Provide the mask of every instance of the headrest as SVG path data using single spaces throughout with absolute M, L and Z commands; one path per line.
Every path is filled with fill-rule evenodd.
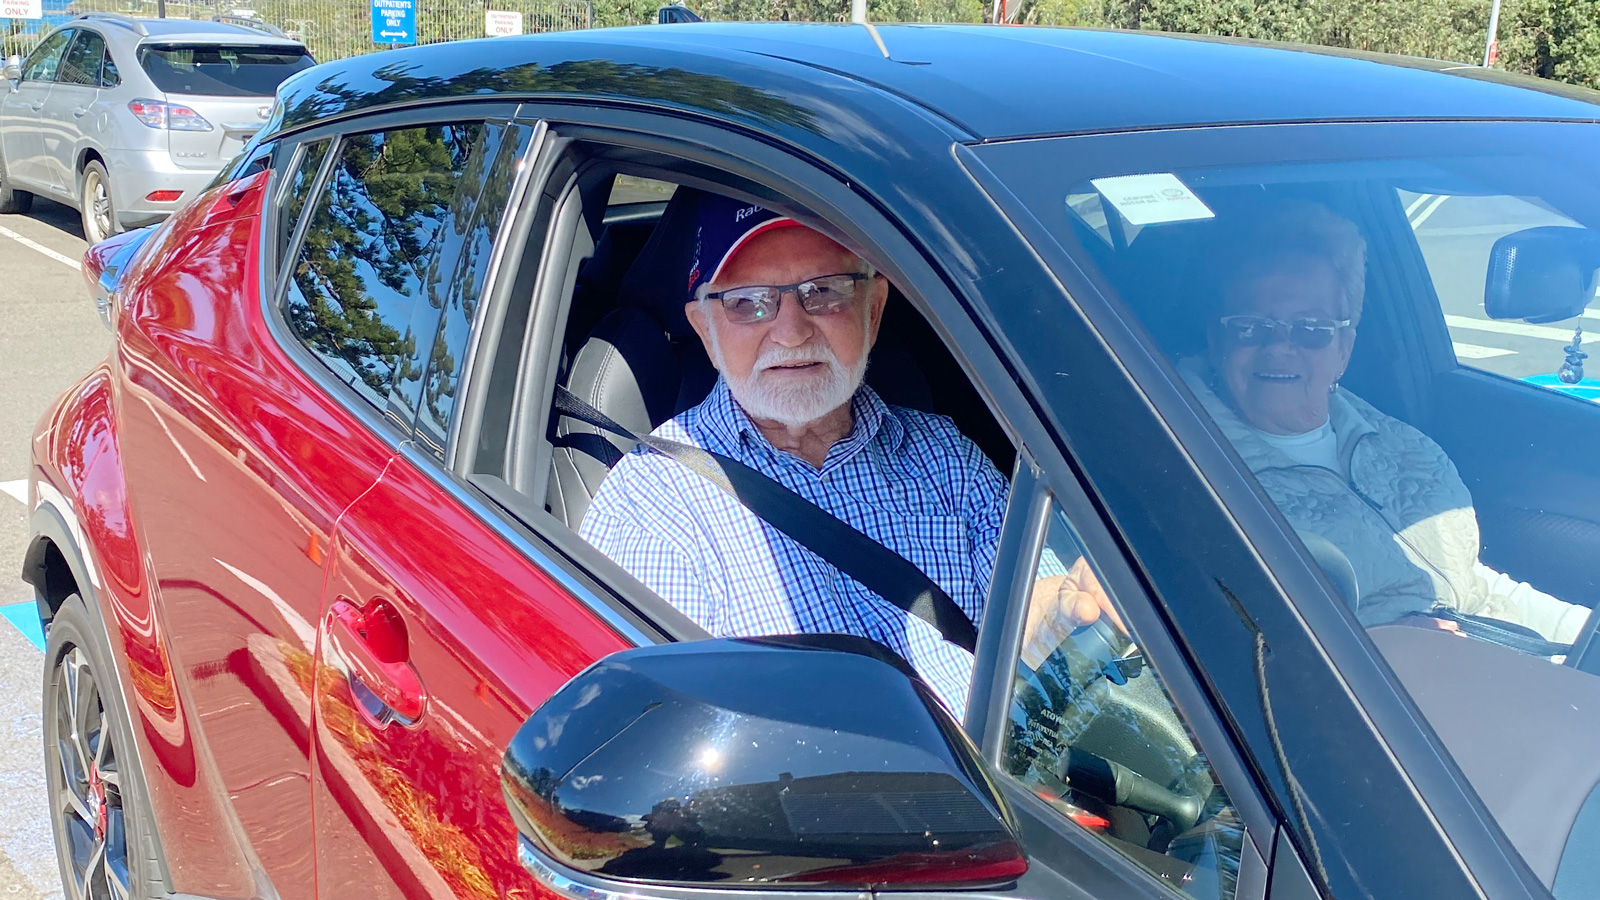
M 645 309 L 673 338 L 693 338 L 694 333 L 688 323 L 684 309 L 689 296 L 688 281 L 694 257 L 699 190 L 680 186 L 672 196 L 648 240 L 623 277 L 619 289 L 621 305 Z

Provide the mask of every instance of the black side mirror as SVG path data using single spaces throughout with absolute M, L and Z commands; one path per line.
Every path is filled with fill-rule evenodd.
M 1522 319 L 1531 323 L 1555 322 L 1578 316 L 1595 297 L 1596 275 L 1600 270 L 1600 234 L 1583 228 L 1560 226 L 1542 226 L 1511 233 L 1498 239 L 1491 249 L 1484 298 L 1485 313 L 1492 319 Z
M 639 885 L 820 887 L 841 890 L 979 887 L 1013 882 L 1028 865 L 1004 804 L 974 746 L 905 663 L 874 642 L 842 634 L 715 640 L 650 647 L 613 654 L 577 676 L 531 715 L 510 744 L 503 765 L 503 791 L 521 835 L 519 856 L 545 886 L 615 892 L 648 898 Z
M 676 4 L 662 6 L 658 10 L 657 24 L 669 24 L 695 22 L 703 21 L 703 19 L 691 10 L 684 6 Z

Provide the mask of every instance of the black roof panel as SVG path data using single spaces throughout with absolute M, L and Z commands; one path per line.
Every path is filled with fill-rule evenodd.
M 341 111 L 403 101 L 470 95 L 583 96 L 696 108 L 721 115 L 805 126 L 805 119 L 847 105 L 858 113 L 890 93 L 946 119 L 958 137 L 982 139 L 1225 123 L 1413 119 L 1558 119 L 1600 121 L 1600 92 L 1458 64 L 1402 57 L 1151 33 L 992 26 L 877 25 L 891 58 L 883 57 L 867 28 L 857 25 L 707 23 L 611 29 L 436 44 L 347 59 L 308 70 L 285 83 L 286 128 Z

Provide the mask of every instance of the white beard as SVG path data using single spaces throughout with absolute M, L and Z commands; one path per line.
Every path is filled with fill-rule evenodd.
M 742 379 L 729 374 L 724 362 L 716 327 L 710 329 L 712 360 L 725 379 L 735 399 L 748 416 L 754 419 L 775 421 L 787 427 L 798 427 L 815 421 L 849 402 L 861 385 L 867 368 L 870 337 L 864 335 L 862 350 L 855 365 L 846 367 L 826 343 L 819 341 L 793 348 L 771 345 L 760 354 L 750 373 Z M 803 380 L 771 375 L 765 371 L 776 365 L 807 362 L 823 363 L 826 367 L 825 371 Z

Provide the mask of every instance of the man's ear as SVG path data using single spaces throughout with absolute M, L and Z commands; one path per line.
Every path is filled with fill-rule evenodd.
M 873 276 L 870 296 L 870 302 L 868 311 L 869 319 L 867 326 L 872 342 L 875 343 L 881 323 L 889 292 L 889 283 L 886 277 L 880 273 Z
M 707 356 L 711 359 L 713 366 L 717 365 L 716 355 L 713 351 L 710 330 L 712 325 L 707 316 L 704 304 L 697 300 L 691 300 L 686 305 L 685 311 L 688 322 L 701 340 Z

